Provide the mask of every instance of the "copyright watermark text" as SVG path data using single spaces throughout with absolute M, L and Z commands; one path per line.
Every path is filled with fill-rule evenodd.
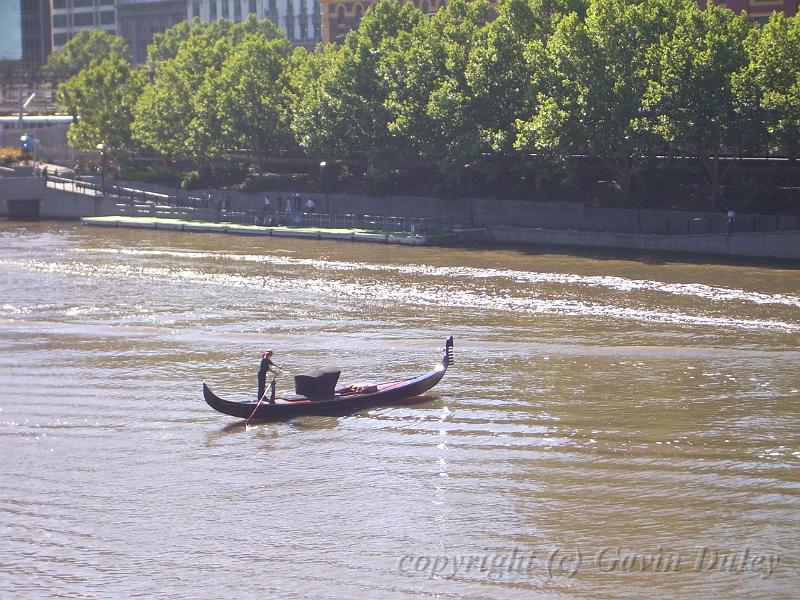
M 674 573 L 678 572 L 742 574 L 751 573 L 763 578 L 772 576 L 780 565 L 781 558 L 778 554 L 754 550 L 748 547 L 733 551 L 716 549 L 703 546 L 680 551 L 657 548 L 653 551 L 637 551 L 614 547 L 607 547 L 594 551 L 557 547 L 546 550 L 515 548 L 511 551 L 464 555 L 405 555 L 399 560 L 398 567 L 402 573 L 444 579 L 452 579 L 463 576 L 480 575 L 492 580 L 500 580 L 506 577 L 577 577 L 581 572 L 614 573 Z

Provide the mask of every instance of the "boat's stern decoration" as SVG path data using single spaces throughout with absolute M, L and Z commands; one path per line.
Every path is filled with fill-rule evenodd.
M 294 377 L 295 385 L 295 393 L 311 400 L 318 400 L 332 398 L 335 392 L 335 388 L 342 370 L 331 368 L 324 368 L 311 371 Z

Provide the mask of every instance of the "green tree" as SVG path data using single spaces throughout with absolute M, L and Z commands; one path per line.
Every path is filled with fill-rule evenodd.
M 541 79 L 534 74 L 543 66 L 544 47 L 556 24 L 564 15 L 574 11 L 584 16 L 587 6 L 587 0 L 508 0 L 498 6 L 497 18 L 481 30 L 471 53 L 467 70 L 467 81 L 472 92 L 476 123 L 484 148 L 491 156 L 512 157 L 519 154 L 528 155 L 525 143 L 519 145 L 517 121 L 526 122 L 538 112 L 538 88 L 530 83 Z M 534 161 L 534 185 L 537 192 L 541 187 L 546 164 L 537 157 Z M 490 164 L 508 165 L 508 159 Z M 499 172 L 495 177 L 503 176 Z
M 304 118 L 308 113 L 301 112 L 312 106 L 320 106 L 320 99 L 315 95 L 321 93 L 321 88 L 318 84 L 322 75 L 328 67 L 337 51 L 337 46 L 333 44 L 319 45 L 312 53 L 303 47 L 297 47 L 290 56 L 284 75 L 285 92 L 287 96 L 286 121 L 289 125 L 296 146 L 302 148 L 310 148 L 313 144 L 310 138 L 301 139 L 308 123 L 302 125 L 294 123 L 297 117 Z
M 71 125 L 68 132 L 68 142 L 78 150 L 93 151 L 100 142 L 106 145 L 111 156 L 118 156 L 131 146 L 132 109 L 145 82 L 144 70 L 133 68 L 125 58 L 113 54 L 101 62 L 94 63 L 83 69 L 60 86 L 57 93 L 57 102 L 62 109 L 74 115 L 80 115 L 80 119 Z
M 77 33 L 66 43 L 62 49 L 51 54 L 42 69 L 43 74 L 54 81 L 65 81 L 75 75 L 83 69 L 113 56 L 118 56 L 130 61 L 130 53 L 126 43 L 122 37 L 109 33 L 103 30 L 84 30 Z
M 688 3 L 684 0 L 592 0 L 584 21 L 575 12 L 559 20 L 545 48 L 538 44 L 531 48 L 531 60 L 547 66 L 534 71 L 533 88 L 538 91 L 536 113 L 531 119 L 518 121 L 519 135 L 516 145 L 534 152 L 548 154 L 586 154 L 599 160 L 609 170 L 624 197 L 632 197 L 633 179 L 644 163 L 644 159 L 654 154 L 657 139 L 649 124 L 645 103 L 648 82 L 655 77 L 659 64 L 651 58 L 659 43 L 670 36 L 681 8 Z
M 216 123 L 197 122 L 197 93 L 207 78 L 215 76 L 230 48 L 226 40 L 217 38 L 208 26 L 199 24 L 192 27 L 192 33 L 179 47 L 175 57 L 157 65 L 154 81 L 146 86 L 134 108 L 134 122 L 132 128 L 134 137 L 144 145 L 167 157 L 193 159 L 207 164 L 213 155 L 214 144 L 219 137 L 219 129 Z
M 224 18 L 205 25 L 195 18 L 187 32 L 176 31 L 177 44 L 174 56 L 157 63 L 152 82 L 145 87 L 134 109 L 133 134 L 141 143 L 165 156 L 196 160 L 204 169 L 215 157 L 226 154 L 226 143 L 222 121 L 216 104 L 218 100 L 213 83 L 219 78 L 225 61 L 248 35 L 257 33 L 270 40 L 282 39 L 282 33 L 268 20 L 258 21 L 252 14 L 245 22 L 235 24 Z M 162 49 L 154 49 L 154 56 L 163 51 L 165 56 L 170 56 L 172 42 L 168 43 L 161 37 Z
M 390 115 L 389 131 L 407 146 L 407 153 L 417 156 L 438 167 L 443 176 L 454 179 L 459 176 L 466 162 L 480 156 L 486 145 L 482 139 L 476 116 L 474 98 L 467 76 L 470 54 L 487 19 L 488 7 L 485 1 L 466 2 L 462 0 L 453 0 L 431 17 L 419 20 L 411 34 L 384 54 L 379 68 L 383 80 L 390 81 L 389 92 L 384 103 Z
M 746 42 L 749 63 L 745 72 L 736 79 L 748 97 L 758 97 L 770 136 L 769 145 L 771 151 L 782 153 L 795 160 L 800 154 L 800 51 L 800 19 L 796 17 L 786 17 L 783 13 L 775 12 L 765 26 L 753 28 Z
M 744 43 L 750 28 L 746 15 L 737 15 L 726 8 L 710 5 L 704 11 L 690 5 L 681 10 L 674 36 L 663 44 L 658 53 L 660 77 L 650 82 L 646 103 L 657 115 L 655 128 L 675 155 L 700 157 L 710 191 L 710 209 L 716 209 L 720 186 L 746 151 L 762 147 L 765 129 L 757 98 L 749 97 L 746 88 L 735 83 L 747 67 L 748 59 Z
M 292 141 L 287 115 L 288 96 L 286 87 L 285 74 L 291 47 L 285 39 L 269 39 L 261 32 L 247 34 L 237 47 L 226 58 L 217 77 L 207 79 L 198 92 L 198 120 L 208 122 L 216 120 L 219 124 L 221 135 L 216 153 L 225 156 L 229 148 L 247 148 L 263 161 L 267 156 L 289 148 Z
M 340 47 L 333 51 L 322 50 L 324 66 L 318 78 L 294 107 L 293 131 L 300 146 L 310 154 L 331 159 L 362 158 L 370 166 L 379 168 L 395 162 L 398 156 L 398 144 L 404 143 L 387 127 L 393 116 L 385 104 L 390 82 L 381 76 L 380 65 L 383 54 L 390 50 L 398 37 L 410 31 L 423 15 L 412 6 L 388 0 L 382 0 L 366 13 L 358 29 L 349 33 Z
M 149 72 L 155 73 L 158 65 L 172 59 L 174 59 L 181 44 L 189 38 L 193 30 L 196 30 L 203 26 L 199 23 L 199 18 L 195 17 L 193 21 L 183 21 L 164 31 L 155 33 L 149 46 L 148 44 L 146 65 Z
M 561 134 L 567 125 L 567 113 L 552 96 L 548 96 L 544 93 L 558 88 L 563 82 L 551 64 L 548 55 L 547 45 L 561 19 L 567 16 L 581 22 L 585 19 L 589 4 L 589 0 L 529 0 L 530 14 L 533 19 L 520 61 L 526 67 L 526 79 L 519 89 L 521 104 L 508 125 L 510 130 L 504 136 L 506 141 L 513 136 L 513 146 L 516 151 L 530 159 L 533 166 L 534 192 L 540 192 L 545 179 L 566 175 L 570 164 L 568 160 L 572 141 L 569 137 Z

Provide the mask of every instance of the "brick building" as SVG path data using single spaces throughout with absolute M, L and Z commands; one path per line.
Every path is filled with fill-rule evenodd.
M 746 12 L 751 19 L 760 22 L 765 22 L 773 12 L 783 12 L 788 16 L 792 16 L 796 14 L 798 10 L 798 0 L 712 0 L 714 4 L 725 6 L 738 13 L 743 11 Z M 705 0 L 699 0 L 699 4 L 703 9 L 709 3 Z
M 363 15 L 369 7 L 375 4 L 375 0 L 319 0 L 321 5 L 322 27 L 322 42 L 340 42 L 350 30 L 357 28 Z M 716 4 L 725 5 L 737 12 L 745 11 L 754 20 L 761 22 L 766 21 L 772 12 L 781 11 L 790 16 L 795 15 L 798 11 L 799 0 L 713 0 Z M 435 12 L 442 6 L 446 5 L 447 0 L 412 0 L 415 6 L 427 14 Z M 698 0 L 701 7 L 705 8 L 707 0 Z

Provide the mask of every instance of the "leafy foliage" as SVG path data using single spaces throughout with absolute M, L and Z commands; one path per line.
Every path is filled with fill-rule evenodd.
M 130 126 L 133 120 L 132 110 L 140 89 L 144 84 L 145 78 L 143 70 L 133 68 L 126 59 L 113 53 L 109 58 L 83 69 L 60 86 L 57 93 L 57 101 L 63 110 L 74 115 L 80 115 L 80 120 L 70 125 L 68 133 L 68 141 L 74 147 L 80 150 L 93 150 L 102 142 L 108 147 L 108 153 L 114 157 L 132 146 Z
M 262 32 L 247 34 L 226 58 L 217 76 L 207 78 L 198 93 L 198 120 L 208 122 L 217 121 L 220 131 L 220 146 L 215 149 L 217 155 L 226 156 L 229 148 L 245 148 L 261 159 L 292 146 L 292 139 L 287 120 L 287 96 L 283 79 L 291 47 L 285 39 L 268 39 Z
M 42 68 L 42 72 L 54 81 L 66 81 L 84 69 L 104 60 L 115 56 L 128 60 L 130 59 L 129 49 L 123 38 L 105 31 L 92 29 L 80 31 L 73 36 L 64 46 L 61 50 L 52 53 Z
M 401 39 L 405 39 L 422 16 L 412 5 L 383 0 L 366 13 L 357 31 L 350 32 L 339 49 L 324 52 L 316 66 L 320 68 L 318 78 L 304 86 L 306 94 L 295 97 L 293 130 L 301 147 L 310 154 L 332 159 L 355 157 L 363 159 L 371 166 L 382 166 L 402 154 L 404 143 L 388 128 L 393 116 L 386 104 L 391 82 L 382 75 L 380 64 L 385 53 L 391 53 Z
M 781 13 L 774 13 L 764 28 L 753 28 L 745 44 L 749 60 L 745 71 L 737 81 L 745 90 L 749 97 L 757 97 L 770 135 L 769 150 L 795 158 L 800 157 L 800 52 L 800 21 L 797 17 L 788 18 Z
M 749 89 L 736 83 L 748 64 L 745 42 L 750 28 L 745 15 L 736 15 L 731 11 L 711 5 L 705 11 L 690 5 L 680 10 L 674 36 L 656 50 L 661 77 L 648 82 L 647 105 L 656 115 L 655 130 L 675 153 L 684 156 L 698 156 L 705 162 L 707 179 L 711 192 L 711 209 L 715 208 L 720 185 L 736 162 L 723 160 L 725 156 L 741 157 L 744 153 L 761 147 L 765 131 L 757 101 L 747 93 Z
M 576 154 L 601 165 L 612 176 L 618 196 L 631 203 L 636 196 L 636 178 L 660 155 L 696 157 L 703 162 L 713 204 L 738 157 L 767 150 L 797 157 L 800 150 L 800 20 L 776 15 L 761 29 L 726 8 L 712 5 L 701 12 L 695 0 L 502 0 L 494 18 L 487 0 L 452 0 L 429 17 L 409 3 L 382 0 L 368 10 L 357 29 L 349 33 L 341 45 L 320 45 L 314 50 L 292 49 L 275 24 L 252 16 L 240 24 L 222 19 L 207 24 L 194 19 L 155 36 L 142 70 L 131 67 L 123 40 L 101 32 L 81 32 L 48 62 L 49 73 L 69 78 L 58 92 L 59 105 L 82 119 L 70 132 L 71 143 L 85 150 L 102 141 L 119 154 L 138 144 L 167 158 L 191 161 L 198 172 L 188 183 L 199 185 L 241 154 L 266 165 L 270 156 L 304 155 L 330 161 L 347 161 L 372 175 L 373 183 L 400 170 L 410 173 L 432 164 L 452 190 L 478 172 L 485 182 L 501 182 L 508 169 L 526 169 L 539 192 L 543 180 L 567 175 Z

